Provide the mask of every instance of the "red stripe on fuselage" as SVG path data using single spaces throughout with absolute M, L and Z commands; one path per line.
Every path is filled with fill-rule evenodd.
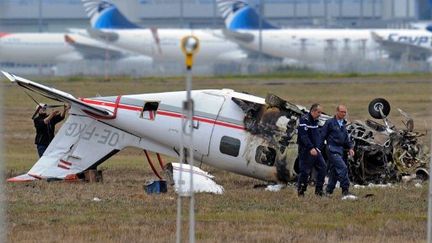
M 225 122 L 215 120 L 201 117 L 198 117 L 194 116 L 193 119 L 199 121 L 212 124 L 231 128 L 243 130 L 246 129 L 242 126 Z M 82 98 L 81 100 L 86 103 L 95 105 L 111 107 L 115 107 L 115 104 L 111 102 L 94 100 Z M 157 110 L 157 114 L 160 115 L 178 118 L 182 118 L 182 114 L 174 112 L 169 111 Z M 140 111 L 143 109 L 140 107 L 122 104 L 118 104 L 118 108 L 121 109 L 136 111 Z

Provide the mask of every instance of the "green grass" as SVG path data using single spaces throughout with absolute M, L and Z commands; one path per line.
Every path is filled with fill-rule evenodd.
M 420 188 L 415 188 L 412 184 L 398 185 L 388 189 L 367 188 L 352 190 L 361 197 L 371 193 L 375 196 L 355 201 L 340 201 L 340 190 L 331 198 L 316 198 L 313 194 L 313 188 L 308 189 L 305 199 L 298 199 L 294 187 L 290 186 L 277 193 L 252 188 L 260 181 L 204 166 L 226 190 L 223 195 L 200 194 L 196 196 L 196 238 L 200 242 L 424 242 L 426 238 L 427 182 Z M 168 193 L 161 195 L 146 195 L 142 187 L 147 180 L 155 178 L 146 162 L 142 151 L 135 149 L 125 149 L 99 167 L 104 171 L 104 182 L 91 184 L 86 183 L 44 182 L 6 184 L 8 233 L 7 238 L 10 242 L 170 242 L 175 241 L 176 195 L 170 187 Z M 308 105 L 320 101 L 326 112 L 332 114 L 335 106 L 340 102 L 347 104 L 351 120 L 369 118 L 366 108 L 370 100 L 376 97 L 384 97 L 392 103 L 391 121 L 401 126 L 401 119 L 396 108 L 400 108 L 412 115 L 418 129 L 430 131 L 431 76 L 423 74 L 399 74 L 374 76 L 310 76 L 300 78 L 284 76 L 259 77 L 194 77 L 194 88 L 230 88 L 262 96 L 273 93 L 298 104 Z M 26 172 L 38 160 L 33 142 L 34 131 L 30 117 L 34 110 L 34 104 L 20 88 L 7 82 L 0 82 L 3 91 L 4 129 L 4 156 L 7 177 Z M 184 89 L 184 81 L 182 77 L 137 79 L 129 78 L 114 78 L 107 82 L 97 78 L 78 78 L 64 79 L 54 78 L 42 82 L 79 97 L 167 91 Z M 183 236 L 187 234 L 187 221 L 183 222 Z M 430 144 L 429 136 L 424 136 L 426 144 Z M 101 198 L 102 202 L 93 202 L 94 197 Z M 186 216 L 187 202 L 183 208 Z M 42 103 L 48 100 L 38 97 Z M 166 162 L 173 160 L 165 157 Z

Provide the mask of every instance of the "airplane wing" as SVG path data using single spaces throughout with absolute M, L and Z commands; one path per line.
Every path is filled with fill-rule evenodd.
M 71 108 L 68 118 L 56 135 L 41 158 L 32 167 L 27 173 L 9 179 L 10 182 L 30 181 L 40 179 L 77 179 L 81 172 L 95 167 L 125 147 L 134 145 L 139 146 L 140 142 L 140 138 L 134 135 L 105 123 L 103 118 L 111 119 L 116 116 L 112 112 L 98 107 L 87 104 L 69 94 L 62 91 L 39 84 L 3 71 L 2 72 L 11 82 L 49 98 L 59 101 L 71 103 Z
M 375 32 L 371 32 L 372 39 L 378 43 L 379 43 L 382 48 L 386 51 L 388 52 L 391 57 L 399 57 L 403 55 L 403 54 L 407 54 L 412 57 L 416 58 L 425 59 L 430 56 L 432 55 L 432 49 L 430 49 L 420 46 L 408 43 L 404 43 L 387 40 L 380 36 L 376 33 Z
M 93 115 L 103 119 L 111 119 L 115 116 L 115 112 L 98 107 L 87 104 L 68 93 L 58 90 L 54 88 L 45 86 L 4 71 L 0 71 L 12 82 L 20 86 L 37 93 L 48 98 L 62 102 L 70 103 L 72 105 L 85 112 L 85 113 Z
M 89 59 L 105 59 L 103 58 L 117 59 L 123 57 L 127 54 L 127 51 L 121 49 L 94 39 L 77 34 L 70 33 L 64 35 L 65 42 L 74 47 L 84 58 Z

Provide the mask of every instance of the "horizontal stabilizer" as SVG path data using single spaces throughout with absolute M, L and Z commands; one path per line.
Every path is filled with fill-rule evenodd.
M 412 58 L 419 58 L 424 59 L 432 55 L 432 50 L 426 47 L 421 46 L 405 42 L 399 42 L 385 39 L 374 32 L 371 32 L 372 39 L 378 43 L 379 43 L 382 48 L 391 56 L 397 57 L 403 55 L 403 54 L 407 54 Z
M 100 118 L 110 119 L 113 117 L 113 113 L 111 111 L 101 108 L 87 104 L 68 93 L 59 90 L 54 88 L 50 87 L 28 80 L 7 72 L 3 71 L 2 72 L 11 82 L 16 83 L 20 86 L 37 93 L 43 96 L 57 101 L 69 103 L 73 106 L 75 106 L 80 109 L 87 113 L 98 116 Z
M 119 39 L 119 35 L 118 33 L 106 30 L 104 31 L 96 29 L 87 29 L 88 34 L 92 37 L 95 38 L 105 41 L 111 42 L 115 41 Z
M 107 58 L 107 53 L 111 59 L 118 59 L 123 57 L 127 54 L 132 54 L 127 51 L 102 42 L 98 40 L 92 38 L 88 36 L 84 36 L 81 34 L 65 34 L 64 37 L 65 42 L 74 47 L 77 51 L 81 53 L 81 55 L 87 59 L 103 59 Z
M 235 41 L 238 41 L 246 43 L 250 43 L 254 41 L 254 35 L 249 33 L 245 33 L 237 32 L 229 30 L 223 30 L 223 32 L 224 36 Z

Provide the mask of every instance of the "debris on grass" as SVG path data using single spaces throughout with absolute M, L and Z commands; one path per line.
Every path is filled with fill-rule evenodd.
M 265 191 L 277 192 L 286 187 L 286 185 L 282 184 L 276 184 L 272 185 L 268 185 L 265 189 Z
M 223 194 L 224 188 L 220 185 L 213 181 L 214 176 L 203 170 L 197 167 L 193 166 L 193 171 L 192 169 L 193 177 L 193 191 L 196 193 L 200 193 L 205 192 L 217 194 Z M 171 163 L 173 171 L 173 180 L 175 184 L 174 187 L 176 193 L 179 193 L 179 188 L 180 174 L 181 174 L 181 189 L 182 191 L 180 194 L 187 196 L 190 192 L 190 165 L 186 164 L 182 165 L 181 173 L 180 172 L 180 163 Z

